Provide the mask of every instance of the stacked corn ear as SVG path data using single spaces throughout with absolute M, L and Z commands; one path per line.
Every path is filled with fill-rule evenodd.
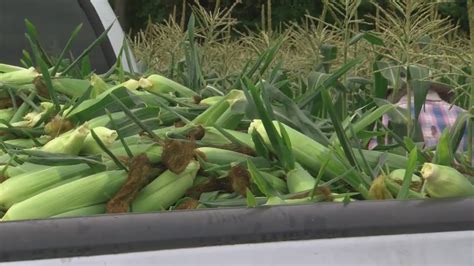
M 426 184 L 426 190 L 430 197 L 436 198 L 455 197 L 465 197 L 474 196 L 474 185 L 463 175 L 455 169 L 448 166 L 439 165 L 431 163 L 425 163 L 421 171 L 422 176 L 425 180 Z

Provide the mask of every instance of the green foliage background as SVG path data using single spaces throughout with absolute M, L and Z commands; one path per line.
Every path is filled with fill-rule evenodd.
M 177 19 L 181 18 L 182 8 L 183 2 L 178 0 L 128 0 L 126 3 L 127 29 L 136 32 L 144 27 L 149 19 L 155 22 L 160 22 L 168 18 L 175 8 Z M 320 15 L 323 5 L 321 0 L 272 0 L 272 21 L 274 26 L 289 21 L 298 21 L 303 17 L 306 12 L 314 16 Z M 233 17 L 237 18 L 240 23 L 240 27 L 247 27 L 254 30 L 260 23 L 262 5 L 267 4 L 268 0 L 243 0 L 236 7 L 233 12 Z M 450 3 L 445 3 L 439 6 L 441 14 L 452 17 L 455 22 L 458 22 L 463 30 L 468 31 L 467 4 L 467 0 L 457 0 Z M 369 14 L 373 14 L 375 11 L 369 0 L 363 0 L 359 10 L 359 16 L 363 16 Z M 217 0 L 199 0 L 200 4 L 209 9 L 214 8 Z M 236 0 L 220 0 L 221 6 L 231 6 Z M 383 6 L 387 5 L 390 0 L 379 0 L 378 3 Z M 187 4 L 191 4 L 195 0 L 187 0 Z M 189 15 L 185 13 L 185 18 Z M 114 0 L 110 0 L 114 4 Z M 187 9 L 188 14 L 190 9 Z

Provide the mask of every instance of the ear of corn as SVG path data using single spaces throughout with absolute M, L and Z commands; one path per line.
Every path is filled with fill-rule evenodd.
M 33 83 L 34 79 L 40 76 L 38 72 L 32 67 L 31 68 L 18 70 L 5 73 L 0 73 L 0 84 L 13 85 L 18 85 L 29 84 Z
M 75 129 L 69 134 L 63 134 L 55 138 L 49 142 L 44 145 L 40 150 L 47 152 L 56 153 L 61 153 L 65 154 L 76 155 L 80 152 L 83 147 L 85 139 L 89 133 L 89 129 L 87 124 L 85 124 Z
M 272 174 L 263 171 L 261 172 L 260 172 L 263 178 L 265 178 L 268 183 L 279 192 L 283 194 L 287 194 L 288 193 L 288 189 L 287 182 L 286 182 L 282 179 Z
M 294 154 L 296 159 L 300 164 L 306 168 L 311 170 L 311 172 L 316 173 L 321 166 L 322 162 L 324 162 L 330 151 L 324 146 L 293 129 L 285 125 L 283 125 L 290 139 L 292 146 L 292 150 Z M 249 128 L 250 133 L 255 130 L 260 134 L 267 145 L 270 145 L 270 141 L 261 120 L 254 120 L 251 124 Z M 341 167 L 341 165 L 337 163 L 336 159 L 330 161 L 330 165 L 328 165 L 328 171 L 335 172 L 333 171 Z M 279 125 L 277 121 L 274 121 L 273 123 L 276 129 L 279 131 Z
M 376 167 L 379 162 L 379 160 L 382 156 L 386 156 L 386 165 L 392 170 L 405 168 L 408 162 L 407 157 L 395 154 L 372 150 L 361 150 L 364 157 L 364 158 L 371 167 Z M 360 161 L 362 160 L 361 156 L 358 152 L 358 151 L 354 149 L 354 155 L 356 159 Z
M 180 96 L 189 97 L 197 96 L 196 92 L 174 81 L 160 75 L 154 74 L 147 77 L 148 78 L 143 78 L 139 80 L 140 87 L 148 91 L 156 93 L 175 93 Z M 194 88 L 197 89 L 199 88 Z
M 226 165 L 230 164 L 234 162 L 245 161 L 246 159 L 251 157 L 251 156 L 237 152 L 218 148 L 208 147 L 202 147 L 195 149 L 198 151 L 198 155 L 204 155 L 204 159 L 208 162 L 215 164 L 222 165 Z
M 35 126 L 39 121 L 39 120 L 45 116 L 46 116 L 54 109 L 54 105 L 52 103 L 46 102 L 42 102 L 40 105 L 40 111 L 35 111 L 28 113 L 24 116 L 22 121 L 20 121 L 12 123 L 12 126 L 19 127 L 26 127 L 31 128 Z
M 31 139 L 13 139 L 5 141 L 6 144 L 12 145 L 27 149 L 35 147 L 37 144 Z M 47 143 L 49 137 L 45 136 L 43 136 L 36 139 L 36 140 L 40 145 L 43 144 Z
M 16 111 L 12 108 L 8 108 L 4 109 L 1 109 L 0 112 L 0 121 L 3 120 L 8 122 L 13 116 L 15 112 Z
M 281 124 L 285 129 L 290 140 L 292 151 L 297 162 L 310 172 L 316 174 L 320 168 L 323 162 L 327 161 L 328 156 L 331 156 L 329 149 L 301 133 L 288 126 Z M 345 174 L 344 180 L 355 189 L 360 192 L 366 197 L 367 195 L 367 188 L 357 180 L 359 179 L 351 173 L 344 173 L 348 171 L 341 162 L 336 158 L 332 156 L 325 168 L 324 174 L 328 177 L 333 177 Z M 260 134 L 267 145 L 271 148 L 271 143 L 266 131 L 261 120 L 254 120 L 249 127 L 249 133 L 256 131 Z M 279 131 L 280 129 L 278 121 L 273 121 L 274 127 Z
M 29 198 L 45 190 L 55 187 L 59 183 L 75 177 L 79 177 L 92 172 L 89 166 L 85 164 L 80 164 L 76 165 L 48 167 L 25 173 L 12 177 L 0 184 L 0 209 L 6 209 L 17 203 Z M 35 170 L 35 166 L 31 168 L 28 170 Z
M 289 171 L 287 175 L 287 181 L 288 189 L 290 193 L 296 193 L 311 190 L 315 187 L 316 183 L 316 181 L 302 166 L 297 163 L 296 162 L 295 168 Z
M 161 161 L 162 152 L 163 150 L 162 146 L 152 143 L 146 143 L 142 144 L 139 144 L 129 145 L 129 148 L 132 154 L 135 156 L 141 153 L 145 153 L 152 164 L 153 163 L 157 163 Z M 124 157 L 128 155 L 124 147 L 116 147 L 109 150 L 116 156 L 120 156 Z
M 128 89 L 133 91 L 137 90 L 140 86 L 139 81 L 138 81 L 134 79 L 130 79 L 126 81 L 121 84 L 123 86 Z
M 97 127 L 93 129 L 94 131 L 101 141 L 106 147 L 110 147 L 118 137 L 118 133 L 114 130 L 111 130 L 105 127 Z M 84 141 L 81 151 L 81 153 L 88 154 L 99 154 L 103 152 L 99 145 L 92 136 L 93 135 L 89 132 Z
M 404 177 L 406 170 L 404 169 L 395 169 L 397 170 L 393 170 L 388 176 L 388 178 L 397 183 L 401 185 L 403 182 Z M 410 189 L 417 191 L 419 191 L 421 189 L 422 183 L 422 178 L 421 178 L 413 173 L 410 185 Z
M 401 185 L 393 181 L 389 178 L 385 178 L 384 181 L 386 187 L 390 192 L 393 196 L 399 195 L 398 194 L 401 189 Z M 410 199 L 422 199 L 426 197 L 422 194 L 413 190 L 409 189 L 408 192 L 407 198 Z
M 386 188 L 385 181 L 386 177 L 382 175 L 374 179 L 369 190 L 369 199 L 377 200 L 392 199 L 393 199 L 393 197 L 391 193 L 387 187 Z
M 2 219 L 4 221 L 42 218 L 46 218 L 73 210 L 106 202 L 118 191 L 125 182 L 128 174 L 124 171 L 117 170 L 103 172 L 88 176 L 49 190 L 43 192 L 25 200 L 15 204 L 8 210 Z
M 104 92 L 110 88 L 110 86 L 101 79 L 98 75 L 94 74 L 91 76 L 90 83 L 92 87 L 91 96 L 91 98 L 95 98 L 98 95 Z
M 51 166 L 29 163 L 27 162 L 17 166 L 9 165 L 7 165 L 0 167 L 0 171 L 4 171 L 4 174 L 9 178 L 26 173 L 32 173 L 46 169 L 51 168 Z
M 182 197 L 183 197 L 186 191 L 193 186 L 194 180 L 200 165 L 195 161 L 191 161 L 184 171 L 177 175 L 170 172 L 166 172 L 158 177 L 156 180 L 143 189 L 132 203 L 132 211 L 137 212 L 158 211 L 167 209 Z
M 25 68 L 12 65 L 6 64 L 4 64 L 0 63 L 0 73 L 5 73 L 17 71 L 21 70 L 25 70 Z
M 448 166 L 439 165 L 430 163 L 425 163 L 422 168 L 421 173 L 426 183 L 425 187 L 430 197 L 436 198 L 455 197 L 459 197 L 474 196 L 474 185 L 464 176 L 455 169 Z
M 52 80 L 53 87 L 54 87 L 57 92 L 67 95 L 67 96 L 77 98 L 75 97 L 80 97 L 86 92 L 90 85 L 90 82 L 87 80 L 77 79 L 67 78 L 61 77 L 63 78 L 56 78 Z
M 203 99 L 199 102 L 199 104 L 206 105 L 210 106 L 215 104 L 219 102 L 224 96 L 214 96 L 210 97 Z
M 229 144 L 233 143 L 220 132 L 216 128 L 212 127 L 206 127 L 205 130 L 205 134 L 203 138 L 201 140 L 204 144 L 213 145 L 219 145 Z M 254 149 L 254 144 L 250 135 L 243 132 L 235 131 L 236 130 L 223 129 L 223 130 L 241 143 L 253 149 Z
M 228 124 L 233 126 L 237 120 L 241 120 L 243 116 L 242 113 L 237 111 L 233 112 L 227 110 L 231 109 L 235 104 L 235 109 L 240 104 L 245 101 L 245 96 L 243 92 L 238 90 L 231 90 L 228 94 L 223 97 L 220 101 L 216 103 L 211 106 L 205 111 L 195 118 L 192 122 L 197 125 L 207 126 L 211 126 L 216 125 L 216 122 L 221 118 L 220 123 L 224 125 Z
M 69 211 L 56 215 L 55 215 L 50 218 L 58 218 L 75 217 L 88 216 L 100 214 L 104 214 L 106 211 L 106 205 L 104 204 L 96 204 L 98 205 L 94 205 L 80 208 Z

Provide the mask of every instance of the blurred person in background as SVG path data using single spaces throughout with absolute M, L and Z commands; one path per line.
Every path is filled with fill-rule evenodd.
M 420 114 L 418 119 L 425 147 L 430 148 L 436 147 L 437 144 L 442 133 L 445 128 L 451 128 L 460 114 L 467 111 L 460 107 L 450 103 L 453 99 L 454 94 L 452 88 L 444 84 L 434 82 L 430 82 L 425 102 L 420 111 Z M 406 110 L 407 106 L 407 92 L 406 85 L 405 85 L 397 91 L 395 95 L 393 89 L 388 90 L 387 97 L 393 103 Z M 469 143 L 467 134 L 468 130 L 465 128 L 464 134 L 457 150 L 459 152 L 467 152 Z M 389 116 L 385 114 L 382 119 L 382 122 L 384 126 L 388 127 L 390 120 Z M 378 144 L 376 139 L 372 139 L 369 143 L 368 148 L 373 150 Z M 414 115 L 414 108 L 413 104 L 414 100 L 412 95 L 412 118 Z M 385 144 L 389 144 L 388 137 L 385 137 Z M 470 159 L 473 164 L 474 157 Z

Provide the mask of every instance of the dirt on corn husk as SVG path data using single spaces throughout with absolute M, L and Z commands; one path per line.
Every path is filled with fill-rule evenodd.
M 0 101 L 0 109 L 4 109 L 13 107 L 14 105 L 14 103 L 11 97 L 6 97 L 8 98 L 1 98 Z M 15 96 L 15 102 L 17 106 L 19 106 L 24 102 L 20 99 L 22 98 L 16 98 Z
M 315 195 L 317 195 L 322 196 L 324 201 L 332 202 L 334 199 L 332 195 L 332 192 L 330 188 L 326 186 L 318 186 L 315 191 Z
M 250 185 L 250 174 L 244 166 L 236 165 L 238 166 L 233 166 L 229 172 L 228 178 L 229 180 L 230 185 L 233 191 L 243 196 L 246 196 L 246 192 Z
M 47 87 L 46 85 L 39 76 L 34 79 L 33 83 L 39 96 L 40 96 L 44 98 L 50 99 L 50 95 Z
M 46 124 L 44 129 L 46 134 L 53 137 L 57 136 L 74 128 L 74 124 L 70 121 L 66 119 L 62 119 L 61 117 L 57 116 L 53 118 Z
M 189 140 L 193 141 L 200 140 L 204 137 L 205 133 L 205 129 L 201 126 L 200 125 L 195 127 L 194 127 L 189 131 L 187 132 L 186 136 Z
M 135 197 L 139 190 L 146 186 L 150 182 L 152 178 L 158 176 L 162 170 L 156 168 L 152 168 L 151 164 L 148 158 L 145 154 L 141 154 L 131 159 L 129 164 L 129 168 L 128 177 L 126 183 L 122 187 L 106 205 L 106 213 L 121 213 L 129 211 L 130 204 Z
M 314 194 L 314 196 L 319 196 L 323 199 L 321 200 L 324 201 L 332 202 L 334 199 L 332 195 L 332 192 L 330 188 L 326 186 L 319 186 L 315 189 Z M 302 199 L 310 196 L 311 195 L 311 191 L 306 191 L 298 193 L 297 193 L 287 199 Z
M 182 210 L 191 209 L 195 209 L 198 207 L 199 203 L 199 201 L 195 199 L 191 198 L 187 198 L 189 199 L 184 200 L 175 207 L 175 210 Z
M 207 180 L 187 190 L 188 191 L 184 194 L 188 197 L 195 199 L 199 199 L 202 193 L 210 192 L 215 191 L 219 191 L 232 192 L 231 188 L 230 190 L 230 185 L 227 179 L 219 179 L 212 177 Z
M 237 144 L 226 144 L 222 145 L 215 146 L 218 148 L 229 150 L 247 155 L 252 156 L 256 156 L 256 152 L 251 148 L 249 147 Z
M 175 128 L 181 128 L 185 126 L 186 124 L 186 123 L 180 120 L 174 123 L 174 125 Z
M 178 174 L 181 173 L 194 158 L 194 150 L 196 146 L 194 141 L 182 140 L 166 140 L 163 145 L 162 162 L 166 167 L 168 169 L 174 173 Z
M 385 176 L 381 175 L 374 179 L 369 190 L 368 194 L 370 199 L 376 200 L 393 199 L 392 195 L 388 189 L 385 184 Z

